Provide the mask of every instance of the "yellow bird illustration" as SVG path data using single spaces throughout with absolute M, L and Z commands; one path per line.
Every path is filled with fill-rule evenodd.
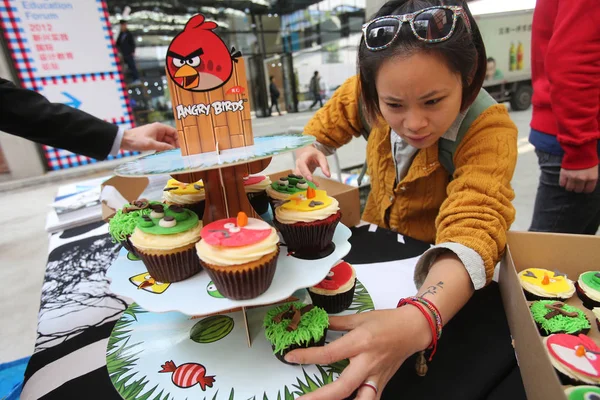
M 150 276 L 148 272 L 145 272 L 129 278 L 129 281 L 139 289 L 142 289 L 151 293 L 160 294 L 164 293 L 170 285 L 170 283 L 165 283 L 159 282 Z

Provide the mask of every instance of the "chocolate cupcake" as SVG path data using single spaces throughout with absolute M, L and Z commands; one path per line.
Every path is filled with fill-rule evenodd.
M 307 305 L 301 302 L 293 302 L 272 309 L 268 311 L 264 319 L 265 336 L 272 346 L 274 354 L 280 361 L 289 364 L 284 358 L 287 353 L 298 348 L 306 348 L 316 346 L 324 346 L 329 320 L 327 313 L 322 309 L 313 305 Z
M 518 273 L 519 280 L 527 300 L 531 301 L 540 300 L 563 300 L 571 298 L 575 292 L 575 287 L 572 280 L 568 279 L 567 275 L 556 270 L 552 271 L 544 269 L 534 268 L 528 268 Z
M 270 287 L 276 268 L 279 252 L 279 238 L 274 228 L 263 221 L 253 218 L 248 218 L 245 213 L 240 212 L 237 218 L 232 218 L 215 221 L 203 228 L 201 233 L 202 239 L 196 246 L 197 254 L 202 265 L 208 273 L 220 294 L 230 299 L 237 300 L 251 299 L 257 297 L 263 293 Z
M 576 291 L 578 296 L 582 301 L 584 306 L 590 310 L 596 307 L 600 307 L 600 271 L 592 271 L 583 273 L 579 276 L 578 280 L 575 284 Z
M 202 226 L 196 214 L 191 210 L 174 205 L 167 206 L 162 204 L 154 205 L 150 214 L 139 217 L 136 229 L 130 238 L 140 257 L 148 269 L 149 274 L 156 280 L 161 282 L 170 283 L 181 281 L 190 277 L 201 271 L 201 266 L 196 256 L 194 247 L 200 238 L 200 234 Z
M 305 258 L 317 258 L 326 256 L 333 251 L 332 240 L 337 225 L 341 219 L 341 214 L 338 201 L 334 198 L 327 196 L 326 191 L 309 188 L 305 193 L 299 193 L 291 197 L 279 207 L 275 209 L 275 215 L 274 224 L 281 233 L 289 251 L 294 252 L 297 256 Z
M 269 177 L 261 175 L 251 175 L 243 178 L 243 181 L 246 194 L 252 206 L 258 215 L 263 215 L 268 211 L 269 203 L 268 197 L 265 190 L 271 185 L 271 181 Z
M 547 336 L 551 334 L 562 333 L 571 334 L 575 335 L 588 333 L 591 327 L 590 321 L 582 310 L 564 303 L 552 300 L 543 300 L 533 302 L 530 306 L 530 311 L 535 322 L 542 336 Z
M 305 192 L 310 187 L 316 190 L 316 185 L 312 182 L 306 180 L 300 175 L 290 174 L 286 177 L 281 177 L 275 182 L 271 183 L 271 185 L 266 188 L 266 193 L 269 199 L 273 211 L 292 196 L 298 193 Z
M 137 257 L 139 256 L 129 240 L 137 225 L 138 218 L 151 213 L 150 205 L 161 204 L 157 202 L 150 202 L 145 199 L 140 199 L 124 206 L 122 209 L 117 210 L 115 215 L 109 220 L 109 232 L 114 243 L 118 243 L 122 245 L 132 254 Z
M 205 195 L 204 186 L 202 180 L 190 184 L 180 182 L 174 179 L 170 179 L 163 190 L 163 200 L 165 204 L 172 205 L 177 205 L 189 209 L 197 214 L 199 219 L 203 219 L 205 204 Z
M 311 298 L 314 305 L 323 308 L 327 313 L 332 314 L 339 313 L 349 308 L 353 301 L 356 284 L 356 275 L 352 266 L 348 263 L 344 261 L 340 261 L 337 265 L 332 268 L 325 279 L 318 284 L 308 289 Z
M 585 384 L 596 385 L 600 385 L 600 356 L 600 349 L 592 339 L 585 335 L 553 334 L 543 339 L 545 347 L 550 357 L 551 362 L 556 370 L 563 385 L 580 385 Z

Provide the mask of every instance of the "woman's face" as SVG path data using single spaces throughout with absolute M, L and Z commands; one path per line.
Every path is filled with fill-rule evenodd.
M 417 53 L 405 58 L 394 58 L 387 61 L 380 67 L 376 79 L 376 86 L 379 98 L 379 104 L 382 115 L 391 128 L 412 146 L 421 149 L 434 145 L 441 136 L 448 130 L 459 114 L 462 98 L 462 85 L 460 75 L 450 71 L 444 62 L 437 56 L 421 53 Z

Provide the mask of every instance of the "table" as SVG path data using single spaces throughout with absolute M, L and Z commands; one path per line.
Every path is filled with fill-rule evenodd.
M 112 243 L 105 223 L 96 223 L 53 235 L 50 240 L 50 252 L 42 292 L 36 349 L 26 370 L 24 388 L 21 399 L 120 399 L 107 374 L 105 354 L 108 338 L 116 321 L 128 305 L 126 300 L 109 292 L 105 271 L 117 256 L 119 246 Z M 445 328 L 435 356 L 425 377 L 419 377 L 414 373 L 415 357 L 407 360 L 385 389 L 382 399 L 433 399 L 437 398 L 466 400 L 475 399 L 526 399 L 497 284 L 493 283 L 476 293 L 470 301 Z M 370 225 L 352 228 L 352 250 L 344 260 L 373 270 L 373 276 L 393 271 L 383 290 L 398 288 L 398 298 L 410 295 L 412 271 L 403 261 L 417 257 L 431 245 Z M 378 304 L 377 292 L 370 288 L 376 308 Z M 361 278 L 369 289 L 369 275 Z

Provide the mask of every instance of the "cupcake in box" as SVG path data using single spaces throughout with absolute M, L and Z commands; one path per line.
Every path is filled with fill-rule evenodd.
M 594 314 L 595 318 L 596 325 L 599 330 L 600 330 L 600 308 L 596 308 L 598 307 L 592 309 L 592 313 Z
M 205 192 L 202 180 L 192 183 L 183 183 L 170 178 L 163 190 L 163 202 L 169 205 L 178 205 L 178 206 L 190 209 L 198 215 L 199 219 L 203 219 L 205 204 Z
M 326 278 L 317 285 L 309 288 L 308 291 L 314 305 L 323 308 L 327 313 L 332 314 L 339 313 L 349 308 L 353 301 L 356 283 L 356 275 L 352 266 L 345 261 L 341 261 L 331 269 Z
M 261 175 L 251 175 L 243 178 L 244 187 L 248 198 L 252 206 L 258 215 L 263 215 L 268 211 L 269 201 L 266 193 L 266 189 L 271 186 L 271 181 L 269 177 Z
M 117 210 L 115 215 L 109 220 L 109 232 L 114 243 L 119 243 L 135 256 L 139 257 L 134 247 L 132 246 L 129 238 L 134 231 L 137 224 L 138 218 L 144 215 L 149 215 L 152 211 L 150 206 L 155 205 L 159 205 L 162 203 L 154 202 L 150 202 L 145 199 L 140 199 L 124 206 L 122 209 Z
M 576 307 L 568 305 L 564 303 L 552 300 L 541 300 L 533 302 L 530 306 L 530 311 L 535 322 L 542 336 L 548 336 L 549 334 L 564 333 L 576 335 L 588 333 L 591 327 L 590 322 L 584 312 Z
M 254 218 L 248 218 L 245 213 L 240 212 L 237 218 L 231 218 L 214 221 L 203 228 L 201 233 L 202 239 L 196 246 L 197 254 L 203 267 L 207 271 L 220 294 L 230 299 L 237 300 L 252 299 L 262 294 L 269 288 L 275 272 L 279 251 L 279 237 L 274 228 L 265 222 Z
M 586 385 L 581 385 L 583 386 L 570 387 L 564 390 L 568 400 L 600 400 L 600 388 L 598 387 Z
M 307 181 L 300 175 L 290 174 L 286 177 L 280 177 L 277 181 L 272 183 L 266 190 L 273 211 L 285 201 L 295 194 L 306 191 L 310 187 L 316 190 L 316 185 L 312 182 Z
M 265 336 L 271 344 L 275 356 L 284 363 L 289 364 L 284 358 L 287 353 L 298 348 L 306 348 L 316 346 L 323 346 L 325 342 L 329 319 L 326 311 L 313 305 L 307 305 L 301 302 L 293 302 L 272 309 L 268 311 L 264 319 Z
M 137 225 L 130 239 L 137 252 L 147 268 L 150 275 L 157 281 L 168 283 L 181 281 L 190 277 L 201 271 L 201 266 L 196 256 L 194 246 L 200 239 L 200 234 L 202 226 L 196 214 L 191 210 L 174 205 L 169 206 L 161 204 L 153 207 L 151 213 L 138 218 Z
M 545 269 L 533 268 L 529 268 L 522 271 L 518 274 L 519 281 L 524 291 L 526 297 L 528 301 L 541 300 L 554 300 L 569 299 L 575 292 L 575 287 L 573 282 L 565 274 L 558 271 L 550 271 Z
M 590 271 L 584 273 L 579 276 L 578 280 L 575 284 L 577 295 L 582 301 L 584 306 L 590 310 L 596 307 L 600 307 L 600 271 Z
M 600 349 L 592 339 L 585 335 L 554 334 L 544 338 L 544 345 L 550 357 L 551 363 L 557 371 L 562 384 L 566 385 L 570 384 L 575 385 L 589 384 L 590 385 L 600 385 Z
M 310 188 L 305 192 L 296 194 L 275 209 L 274 224 L 281 233 L 289 251 L 298 253 L 304 256 L 314 253 L 317 259 L 319 254 L 331 245 L 335 229 L 341 218 L 338 201 L 330 196 L 323 190 L 317 190 Z

